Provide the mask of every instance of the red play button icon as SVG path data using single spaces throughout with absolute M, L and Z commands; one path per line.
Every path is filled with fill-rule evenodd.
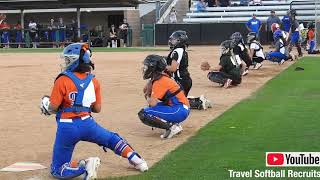
M 272 166 L 277 165 L 275 166 L 283 165 L 284 163 L 284 154 L 280 153 L 268 153 L 266 159 L 267 157 L 267 165 L 271 165 Z

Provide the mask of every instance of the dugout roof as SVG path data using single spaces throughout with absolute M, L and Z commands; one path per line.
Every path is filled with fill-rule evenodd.
M 50 9 L 71 8 L 95 8 L 100 7 L 98 8 L 107 7 L 136 7 L 139 3 L 143 3 L 145 1 L 143 0 L 0 0 L 0 10 L 19 10 L 24 9 Z

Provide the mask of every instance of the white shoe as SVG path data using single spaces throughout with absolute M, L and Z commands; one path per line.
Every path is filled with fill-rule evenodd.
M 182 130 L 182 128 L 178 127 L 180 126 L 175 124 L 171 126 L 169 130 L 170 131 L 167 137 L 164 137 L 168 139 L 169 139 L 173 137 L 174 135 L 179 134 Z
M 248 68 L 247 70 L 246 68 L 245 70 L 242 74 L 242 76 L 246 76 L 249 72 Z
M 204 95 L 202 95 L 198 98 L 201 100 L 202 104 L 202 108 L 205 110 L 209 108 L 212 108 L 212 106 L 211 102 L 207 99 L 206 98 Z
M 85 180 L 89 180 L 96 179 L 97 177 L 97 172 L 99 165 L 100 167 L 101 162 L 99 158 L 97 157 L 91 157 L 87 159 L 86 160 L 86 168 L 87 174 L 85 178 Z
M 139 170 L 140 172 L 144 172 L 148 171 L 148 166 L 145 160 L 141 159 L 143 162 L 139 164 L 135 165 L 134 164 L 135 169 Z
M 280 65 L 284 64 L 285 60 L 283 59 L 282 59 L 279 64 Z
M 262 66 L 262 64 L 260 63 L 256 63 L 254 67 L 254 70 L 257 70 L 261 68 Z
M 224 85 L 224 89 L 225 88 L 231 87 L 230 86 L 232 82 L 232 80 L 231 79 L 227 79 L 227 80 Z

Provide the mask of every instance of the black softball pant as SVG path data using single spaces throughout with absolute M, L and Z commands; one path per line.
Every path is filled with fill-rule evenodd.
M 181 87 L 184 91 L 186 97 L 187 97 L 190 90 L 191 90 L 192 84 L 192 80 L 190 76 L 184 76 L 186 77 L 179 78 L 175 78 L 175 80 L 179 83 Z

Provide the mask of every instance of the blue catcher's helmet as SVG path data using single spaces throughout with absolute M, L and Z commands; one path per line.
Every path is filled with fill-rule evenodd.
M 279 40 L 282 36 L 283 38 L 283 32 L 281 30 L 277 30 L 273 33 L 273 37 L 275 41 Z
M 91 51 L 88 44 L 84 43 L 73 43 L 64 48 L 61 58 L 65 61 L 65 64 L 62 65 L 62 71 L 73 71 L 82 63 L 92 65 L 91 60 Z

